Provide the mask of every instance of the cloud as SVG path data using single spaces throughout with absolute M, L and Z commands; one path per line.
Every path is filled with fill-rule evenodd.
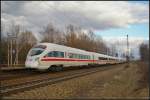
M 2 11 L 1 22 L 5 24 L 11 23 L 12 19 L 16 24 L 20 24 L 24 26 L 25 28 L 37 33 L 41 30 L 43 26 L 47 25 L 50 21 L 51 22 L 56 26 L 62 29 L 68 25 L 69 24 L 73 24 L 77 26 L 79 26 L 85 29 L 102 30 L 106 30 L 111 28 L 115 28 L 126 27 L 131 24 L 140 23 L 149 23 L 149 8 L 148 4 L 137 3 L 133 3 L 122 1 L 115 2 L 111 1 L 107 2 L 103 1 L 23 1 L 25 2 L 19 1 L 2 1 L 1 7 Z
M 32 21 L 30 22 L 34 24 L 34 23 L 38 22 L 44 25 L 45 22 L 53 21 L 60 24 L 68 24 L 70 23 L 82 26 L 87 28 L 100 29 L 105 29 L 115 27 L 123 27 L 128 25 L 128 24 L 144 22 L 148 21 L 148 7 L 147 5 L 143 5 L 138 3 L 132 4 L 128 2 L 109 2 L 85 1 L 87 2 L 79 1 L 55 1 L 57 2 L 51 1 L 47 1 L 43 2 L 37 1 L 19 2 L 19 1 L 14 2 L 10 1 L 5 1 L 7 2 L 2 2 L 2 13 L 6 13 L 11 15 L 15 17 L 22 16 L 27 17 L 28 21 Z

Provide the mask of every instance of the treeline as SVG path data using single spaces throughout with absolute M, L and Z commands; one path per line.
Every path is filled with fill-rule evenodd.
M 62 32 L 57 29 L 51 24 L 47 25 L 47 26 L 42 33 L 44 38 L 43 38 L 42 42 L 46 42 L 55 43 L 62 45 L 70 46 L 71 47 L 82 49 L 84 50 L 96 52 L 105 54 L 107 53 L 107 49 L 108 49 L 106 45 L 103 41 L 102 38 L 97 36 L 91 31 L 86 32 L 86 33 L 82 31 L 83 30 L 79 27 L 76 27 L 72 25 L 68 25 L 66 28 L 65 32 Z
M 149 45 L 147 44 L 142 43 L 140 46 L 139 51 L 140 49 L 140 57 L 142 61 L 149 61 Z
M 12 42 L 12 51 L 10 49 L 11 49 L 11 39 L 7 37 L 2 37 L 1 42 L 1 63 L 3 64 L 7 64 L 8 60 L 8 56 L 9 55 L 9 61 L 10 59 L 11 51 L 12 53 L 12 60 L 13 64 L 15 64 L 17 60 L 17 56 L 18 57 L 18 61 L 20 61 L 17 63 L 24 63 L 25 59 L 26 59 L 27 53 L 32 46 L 36 43 L 36 39 L 35 38 L 32 34 L 32 32 L 28 31 L 24 31 L 26 32 L 21 32 L 19 35 L 18 33 L 16 39 L 13 39 Z M 8 50 L 8 43 L 9 45 L 9 51 Z M 10 53 L 9 54 L 7 53 L 9 52 Z
M 81 49 L 93 52 L 99 52 L 97 53 L 107 54 L 110 50 L 106 45 L 101 37 L 96 36 L 92 31 L 84 32 L 83 32 L 82 28 L 71 25 L 68 25 L 64 31 L 58 29 L 52 24 L 48 24 L 47 26 L 42 29 L 44 30 L 39 33 L 43 36 L 41 37 L 43 37 L 41 42 L 47 42 L 59 44 Z M 27 54 L 30 48 L 37 43 L 37 41 L 35 37 L 31 31 L 25 30 L 27 31 L 22 31 L 20 26 L 18 25 L 13 25 L 9 34 L 13 34 L 17 38 L 13 40 L 12 45 L 14 51 L 13 56 L 13 63 L 16 63 L 17 59 L 19 60 L 19 63 L 23 63 L 24 64 Z M 3 36 L 2 34 L 1 45 L 1 54 L 2 60 L 1 58 L 1 63 L 7 64 L 8 58 L 8 42 L 10 45 L 10 38 L 7 37 L 9 36 Z M 6 32 L 5 35 L 7 34 Z M 16 49 L 17 48 L 19 49 Z M 17 57 L 18 55 L 18 58 Z
M 149 87 L 149 44 L 143 43 L 142 43 L 139 48 L 141 61 L 139 64 L 139 69 L 138 73 L 142 76 L 138 77 L 140 78 L 138 82 L 139 82 L 139 86 L 143 88 L 144 86 L 144 88 L 147 87 L 145 88 Z

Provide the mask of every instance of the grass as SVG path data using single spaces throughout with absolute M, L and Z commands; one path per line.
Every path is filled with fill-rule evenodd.
M 102 92 L 104 97 L 114 97 L 118 98 L 116 97 L 123 98 L 121 97 L 126 98 L 135 98 L 139 99 L 140 97 L 140 99 L 147 98 L 149 97 L 148 84 L 148 64 L 147 64 L 144 62 L 135 62 L 131 63 L 129 65 L 125 65 L 124 70 L 120 72 L 116 75 L 115 75 L 111 81 L 106 84 L 105 85 L 104 90 L 103 88 L 103 92 Z

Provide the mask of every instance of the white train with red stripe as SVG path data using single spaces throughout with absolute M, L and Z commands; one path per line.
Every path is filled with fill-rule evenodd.
M 42 70 L 48 69 L 55 70 L 60 70 L 64 67 L 73 66 L 90 65 L 99 64 L 108 64 L 124 62 L 125 60 L 125 59 L 114 57 L 102 54 L 91 52 L 74 48 L 69 47 L 61 45 L 50 43 L 40 43 L 31 48 L 31 49 L 28 54 L 27 57 L 25 64 L 26 67 L 29 68 L 34 68 Z

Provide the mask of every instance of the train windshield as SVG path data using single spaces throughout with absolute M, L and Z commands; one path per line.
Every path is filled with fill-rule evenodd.
M 43 45 L 39 45 L 34 47 L 33 48 L 30 52 L 29 55 L 30 56 L 40 55 L 46 48 L 47 47 Z
M 31 50 L 31 52 L 29 54 L 29 56 L 33 56 L 41 54 L 44 50 L 45 49 L 35 49 Z

